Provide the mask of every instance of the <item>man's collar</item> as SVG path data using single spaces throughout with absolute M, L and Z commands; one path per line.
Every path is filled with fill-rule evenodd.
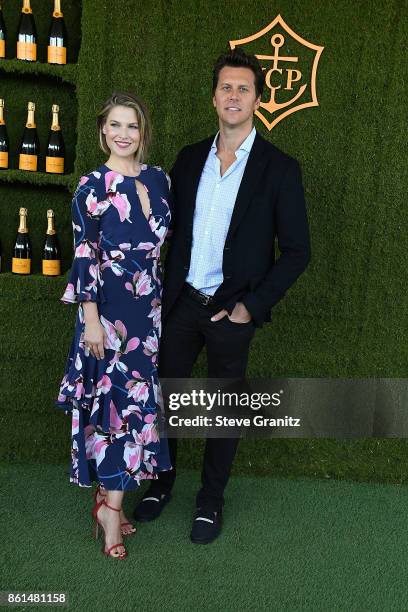
M 250 133 L 237 150 L 237 151 L 241 150 L 245 151 L 249 153 L 250 152 L 257 133 L 255 127 L 253 127 Z M 211 146 L 211 150 L 216 150 L 217 144 L 217 140 L 219 135 L 219 131 L 218 131 L 214 138 L 213 142 Z

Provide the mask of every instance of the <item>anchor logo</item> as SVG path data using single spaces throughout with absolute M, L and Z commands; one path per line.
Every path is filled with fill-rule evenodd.
M 270 24 L 257 33 L 243 39 L 229 41 L 230 48 L 247 46 L 246 52 L 256 55 L 265 73 L 265 83 L 270 93 L 269 100 L 262 100 L 259 108 L 255 113 L 269 131 L 278 123 L 290 114 L 308 107 L 319 106 L 316 90 L 316 78 L 318 62 L 324 47 L 316 45 L 306 40 L 292 30 L 279 14 Z M 273 29 L 277 33 L 270 34 Z

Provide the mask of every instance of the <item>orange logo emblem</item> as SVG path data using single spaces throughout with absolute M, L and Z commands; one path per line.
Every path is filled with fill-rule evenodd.
M 279 14 L 270 24 L 257 33 L 243 39 L 229 41 L 231 49 L 240 46 L 248 53 L 256 55 L 265 73 L 265 82 L 270 100 L 262 100 L 259 108 L 255 113 L 269 130 L 286 117 L 295 112 L 308 107 L 318 106 L 316 87 L 316 76 L 319 59 L 324 47 L 309 42 L 293 31 L 285 22 Z

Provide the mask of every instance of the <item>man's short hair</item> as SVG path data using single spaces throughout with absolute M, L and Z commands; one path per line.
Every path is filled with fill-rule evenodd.
M 246 54 L 240 47 L 237 47 L 219 56 L 215 64 L 213 72 L 213 76 L 212 93 L 214 94 L 218 83 L 219 73 L 222 68 L 226 66 L 235 67 L 242 67 L 249 68 L 254 74 L 256 97 L 262 96 L 265 80 L 264 74 L 260 64 L 255 55 Z

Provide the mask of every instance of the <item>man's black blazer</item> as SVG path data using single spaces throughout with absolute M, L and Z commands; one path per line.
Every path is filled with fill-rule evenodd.
M 270 310 L 282 298 L 306 267 L 310 259 L 310 240 L 300 166 L 297 160 L 284 153 L 257 133 L 246 166 L 238 192 L 225 244 L 222 268 L 224 279 L 214 296 L 219 304 L 231 314 L 237 301 L 243 302 L 252 316 L 257 327 L 271 320 Z M 162 317 L 167 316 L 180 293 L 189 270 L 192 242 L 193 218 L 197 191 L 202 171 L 213 141 L 214 136 L 203 141 L 184 147 L 179 154 L 170 173 L 173 216 L 173 231 L 165 264 Z M 275 263 L 275 237 L 277 238 L 280 255 Z

